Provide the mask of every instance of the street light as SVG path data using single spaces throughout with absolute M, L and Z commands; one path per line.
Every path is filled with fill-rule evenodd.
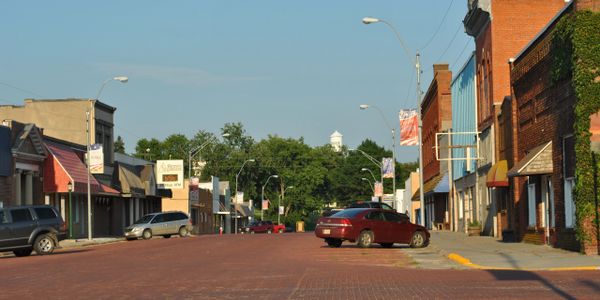
M 413 60 L 399 33 L 392 24 L 384 20 L 371 17 L 366 17 L 361 21 L 365 24 L 379 23 L 380 22 L 386 24 L 394 33 L 408 58 L 415 66 L 417 77 L 417 84 L 416 88 L 417 100 L 418 126 L 418 136 L 419 158 L 419 171 L 420 201 L 420 212 L 419 216 L 420 220 L 420 225 L 424 225 L 424 215 L 425 203 L 424 199 L 423 168 L 422 133 L 421 101 L 422 93 L 421 94 L 420 79 L 421 72 L 420 63 L 420 55 L 417 50 L 415 58 L 417 59 Z
M 281 206 L 282 197 L 283 199 L 285 196 L 285 192 L 289 189 L 293 189 L 294 187 L 295 186 L 290 186 L 285 188 L 280 198 L 279 197 L 278 210 L 279 210 L 277 215 L 278 215 L 277 223 L 280 224 Z
M 361 110 L 365 110 L 371 107 L 377 110 L 381 116 L 389 130 L 391 130 L 392 144 L 392 155 L 393 167 L 392 165 L 393 171 L 393 191 L 394 197 L 395 199 L 396 191 L 396 181 L 395 166 L 396 160 L 395 155 L 396 151 L 395 134 L 395 130 L 396 129 L 391 126 L 380 108 L 374 105 L 363 104 L 359 106 Z
M 278 178 L 278 175 L 270 175 L 263 186 L 262 185 L 261 200 L 261 220 L 264 220 L 264 213 L 262 207 L 262 205 L 264 201 L 264 191 L 265 187 L 271 178 Z
M 372 176 L 374 181 L 376 181 L 376 179 L 373 173 L 370 169 L 366 168 L 362 168 L 361 171 L 368 171 Z
M 235 234 L 237 234 L 238 228 L 238 218 L 237 209 L 235 205 L 237 203 L 238 187 L 238 178 L 244 167 L 246 163 L 251 162 L 255 162 L 255 159 L 249 159 L 245 161 L 244 162 L 239 171 L 236 175 L 235 180 L 235 197 L 234 208 L 235 214 L 234 212 L 235 220 Z
M 380 169 L 381 181 L 382 183 L 383 181 L 383 164 L 365 152 L 359 149 L 349 149 L 349 151 L 357 151 L 359 152 L 368 159 Z
M 191 170 L 192 158 L 195 154 L 200 153 L 200 152 L 204 147 L 213 142 L 217 139 L 215 136 L 211 136 L 209 139 L 199 146 L 189 150 L 188 153 L 188 175 L 189 179 L 188 184 L 188 189 L 189 191 L 189 185 L 191 182 L 191 176 L 192 178 Z M 188 211 L 191 216 L 192 210 L 191 204 L 192 206 L 192 204 L 190 200 L 190 193 L 188 192 Z M 229 133 L 224 133 L 221 137 L 226 137 L 230 135 Z
M 363 177 L 363 178 L 360 179 L 363 181 L 368 181 L 373 193 L 374 196 L 375 194 L 375 192 L 373 184 L 368 178 Z
M 88 240 L 92 240 L 92 217 L 90 180 L 91 176 L 90 163 L 90 126 L 90 107 L 88 107 L 86 113 L 86 139 L 87 153 L 86 157 L 87 169 L 87 195 L 88 217 Z M 105 80 L 101 86 L 96 96 L 96 100 L 98 100 L 100 95 L 106 84 L 112 80 L 118 81 L 122 83 L 128 82 L 128 77 L 124 76 L 117 76 L 110 79 Z M 90 100 L 90 105 L 92 102 L 90 98 Z

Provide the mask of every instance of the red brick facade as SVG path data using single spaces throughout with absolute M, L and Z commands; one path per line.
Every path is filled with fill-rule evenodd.
M 452 119 L 451 94 L 451 88 L 452 73 L 448 68 L 448 64 L 438 64 L 434 66 L 434 77 L 430 85 L 421 105 L 423 125 L 422 130 L 422 138 L 423 164 L 424 168 L 423 179 L 425 183 L 440 173 L 440 162 L 436 159 L 435 152 L 435 142 L 436 134 L 450 128 Z

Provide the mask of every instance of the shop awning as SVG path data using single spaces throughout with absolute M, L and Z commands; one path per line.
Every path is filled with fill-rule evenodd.
M 119 162 L 115 162 L 113 177 L 113 186 L 117 187 L 124 196 L 135 197 L 145 197 L 146 186 L 138 174 L 139 173 L 136 167 L 123 163 Z
M 238 218 L 250 216 L 251 214 L 251 212 L 248 206 L 249 205 L 239 204 L 235 204 L 235 210 L 236 208 Z
M 67 185 L 70 181 L 73 185 L 72 192 L 79 193 L 87 193 L 87 183 L 88 177 L 87 168 L 82 159 L 84 152 L 65 145 L 52 142 L 46 140 L 44 143 L 50 154 L 50 156 L 45 163 L 44 172 L 44 192 L 51 192 L 68 193 Z M 90 176 L 90 191 L 95 194 L 102 191 L 100 184 L 93 176 Z
M 488 172 L 487 176 L 486 183 L 488 187 L 508 187 L 507 166 L 507 160 L 501 160 L 492 166 Z
M 508 177 L 523 176 L 550 174 L 553 172 L 552 152 L 552 141 L 534 148 L 520 161 L 512 168 L 507 173 Z
M 428 181 L 424 183 L 424 195 L 428 195 L 434 193 L 448 193 L 449 191 L 448 173 L 443 173 L 445 174 L 440 174 L 434 177 Z M 417 189 L 414 195 L 411 200 L 419 200 L 420 194 L 420 189 Z

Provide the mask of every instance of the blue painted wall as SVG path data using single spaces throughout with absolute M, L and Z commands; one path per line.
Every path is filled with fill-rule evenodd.
M 452 132 L 474 132 L 477 130 L 476 121 L 476 80 L 475 82 L 476 67 L 475 58 L 473 53 L 462 68 L 456 75 L 451 85 L 452 99 Z M 466 170 L 466 161 L 462 160 L 452 162 L 453 170 L 453 180 L 456 180 L 476 170 L 476 161 L 472 159 L 470 170 Z M 452 146 L 476 145 L 476 135 L 460 135 L 454 134 L 452 137 Z M 466 157 L 464 149 L 452 149 L 453 158 Z M 476 148 L 471 148 L 471 157 L 476 157 Z

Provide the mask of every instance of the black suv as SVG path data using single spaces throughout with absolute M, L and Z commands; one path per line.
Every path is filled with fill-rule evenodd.
M 66 237 L 66 226 L 57 210 L 51 206 L 43 205 L 31 205 L 27 206 L 21 206 L 0 208 L 0 252 L 7 251 L 11 251 L 17 256 L 29 256 L 34 249 L 40 255 L 51 254 L 58 245 L 58 242 Z

